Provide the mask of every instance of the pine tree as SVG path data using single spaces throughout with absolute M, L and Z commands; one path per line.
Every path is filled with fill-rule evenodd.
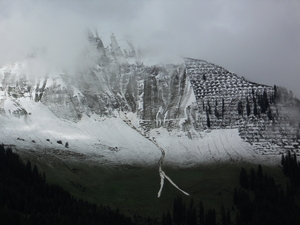
M 215 115 L 219 120 L 219 113 L 217 107 L 218 105 L 217 100 L 216 98 L 215 105 Z
M 250 179 L 249 186 L 252 191 L 256 190 L 255 189 L 255 185 L 256 179 L 255 172 L 254 168 L 251 168 L 250 175 Z
M 227 212 L 227 219 L 226 217 L 227 221 L 227 225 L 231 225 L 231 217 L 229 209 Z
M 216 214 L 215 209 L 211 209 L 211 207 L 205 214 L 205 225 L 216 225 Z
M 247 112 L 247 116 L 249 117 L 251 110 L 251 109 L 248 97 L 247 97 L 246 101 L 247 100 L 246 106 Z
M 221 208 L 221 225 L 227 225 L 227 214 L 226 214 L 224 205 L 222 203 Z
M 239 101 L 238 104 L 238 114 L 242 116 L 243 116 L 243 106 L 242 101 Z
M 274 101 L 276 104 L 279 99 L 278 96 L 277 87 L 278 86 L 274 85 L 274 95 L 273 99 L 274 97 Z
M 249 188 L 249 183 L 248 176 L 247 172 L 245 168 L 242 168 L 240 173 L 240 177 L 239 179 L 241 187 L 242 187 L 248 190 Z
M 173 225 L 172 219 L 169 209 L 166 214 L 164 213 L 163 212 L 162 219 L 162 223 L 160 224 L 165 225 Z
M 273 116 L 271 108 L 270 107 L 267 114 L 269 119 L 269 120 L 273 120 L 274 119 Z
M 26 169 L 27 173 L 31 173 L 31 162 L 29 161 L 27 161 L 26 165 Z
M 254 106 L 253 111 L 254 116 L 257 116 L 258 114 L 257 104 L 256 99 L 257 98 L 253 97 Z
M 39 179 L 40 178 L 39 175 L 38 169 L 36 165 L 34 165 L 32 173 L 33 173 L 34 180 L 35 179 Z
M 208 111 L 206 112 L 207 118 L 207 127 L 210 128 L 211 124 L 210 123 L 210 119 Z
M 268 96 L 266 90 L 264 90 L 263 95 L 261 99 L 261 105 L 260 103 L 261 108 L 261 112 L 264 113 L 266 113 L 268 108 L 269 108 L 269 103 Z
M 197 216 L 196 209 L 194 205 L 194 202 L 193 197 L 190 202 L 189 209 L 188 207 L 187 214 L 187 224 L 190 225 L 197 225 Z
M 238 193 L 237 189 L 235 187 L 234 191 L 233 202 L 236 206 L 237 205 L 239 204 Z
M 235 223 L 238 225 L 238 224 L 242 224 L 242 221 L 240 213 L 238 212 L 236 215 Z
M 173 225 L 172 218 L 169 210 L 168 209 L 166 216 L 166 225 Z
M 296 133 L 297 140 L 298 139 L 300 139 L 300 130 L 298 126 Z
M 211 108 L 209 100 L 207 102 L 207 109 L 209 114 L 212 114 Z
M 186 221 L 186 209 L 185 205 L 182 200 L 181 196 L 178 196 L 178 197 L 174 199 L 173 208 L 173 221 L 175 225 L 177 225 L 184 224 Z
M 260 179 L 262 179 L 263 174 L 262 167 L 259 163 L 257 173 L 257 177 Z
M 224 118 L 225 108 L 224 98 L 222 98 L 222 118 Z
M 199 203 L 199 223 L 200 225 L 204 225 L 204 208 L 203 203 L 201 200 Z

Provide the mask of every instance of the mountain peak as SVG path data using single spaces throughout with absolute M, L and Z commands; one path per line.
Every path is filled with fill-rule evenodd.
M 94 45 L 95 49 L 102 50 L 103 54 L 95 60 L 95 64 L 80 72 L 59 74 L 55 79 L 46 76 L 29 82 L 30 75 L 28 70 L 22 72 L 22 78 L 17 79 L 17 74 L 12 67 L 7 67 L 0 70 L 1 86 L 1 120 L 5 120 L 7 125 L 1 128 L 2 135 L 9 129 L 13 137 L 10 144 L 27 148 L 37 142 L 25 145 L 19 139 L 31 139 L 22 130 L 41 126 L 47 119 L 43 114 L 52 119 L 53 127 L 44 129 L 57 140 L 61 134 L 70 145 L 69 151 L 76 139 L 75 130 L 80 128 L 88 120 L 90 124 L 94 119 L 95 124 L 87 126 L 82 132 L 86 135 L 87 140 L 94 140 L 89 144 L 85 142 L 89 152 L 99 151 L 95 140 L 101 140 L 101 152 L 105 149 L 119 149 L 116 154 L 120 157 L 129 157 L 132 146 L 118 139 L 112 130 L 109 136 L 97 130 L 97 126 L 101 129 L 103 121 L 108 120 L 114 128 L 128 126 L 128 134 L 138 132 L 138 136 L 134 139 L 132 143 L 141 139 L 155 138 L 158 144 L 164 148 L 168 154 L 178 157 L 187 154 L 186 159 L 191 159 L 191 165 L 198 163 L 190 156 L 197 154 L 203 147 L 196 143 L 207 142 L 206 137 L 211 139 L 217 145 L 201 151 L 206 160 L 214 158 L 230 160 L 256 157 L 263 154 L 270 154 L 276 157 L 287 149 L 293 148 L 296 152 L 299 145 L 299 114 L 291 112 L 299 112 L 300 106 L 299 100 L 288 94 L 285 89 L 251 82 L 221 67 L 203 60 L 184 58 L 184 64 L 176 65 L 171 64 L 148 66 L 137 63 L 128 63 L 126 51 L 121 49 L 114 35 L 111 36 L 111 49 L 103 48 L 103 44 L 97 33 L 93 35 L 90 31 L 89 38 Z M 229 138 L 231 132 L 240 145 L 244 140 L 246 149 L 241 157 L 237 146 L 233 148 L 236 153 L 229 153 L 229 158 L 224 156 L 230 147 L 230 143 L 222 139 L 223 147 L 219 147 L 220 142 L 214 139 L 227 132 Z M 35 129 L 35 139 L 45 140 L 49 139 L 42 130 Z M 67 130 L 63 126 L 70 126 L 66 124 L 72 124 L 68 131 L 70 135 L 59 133 L 54 130 Z M 121 137 L 126 139 L 126 134 L 116 131 Z M 43 144 L 48 147 L 49 142 L 41 141 L 40 148 Z M 148 143 L 146 148 L 153 149 L 153 145 Z M 95 130 L 91 133 L 87 130 L 89 126 Z M 78 147 L 74 147 L 74 151 L 82 151 Z M 172 152 L 171 146 L 176 149 L 176 154 Z M 173 158 L 173 162 L 178 162 L 179 158 Z M 113 156 L 105 154 L 107 159 Z M 10 128 L 9 121 L 14 121 Z M 171 142 L 177 143 L 176 147 Z M 22 71 L 19 65 L 18 70 Z

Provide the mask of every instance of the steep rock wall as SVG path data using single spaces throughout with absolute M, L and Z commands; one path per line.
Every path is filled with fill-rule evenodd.
M 289 150 L 295 151 L 300 154 L 299 150 L 300 142 L 300 101 L 295 98 L 284 89 L 255 83 L 249 81 L 232 73 L 221 67 L 205 61 L 196 59 L 185 58 L 185 62 L 187 73 L 189 77 L 197 100 L 201 125 L 205 128 L 217 129 L 224 128 L 238 128 L 240 132 L 240 136 L 247 141 L 254 144 L 258 153 L 265 154 L 277 154 Z

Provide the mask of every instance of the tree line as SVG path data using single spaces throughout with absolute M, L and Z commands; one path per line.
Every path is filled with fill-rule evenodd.
M 252 89 L 252 95 L 247 96 L 244 100 L 239 100 L 237 103 L 236 111 L 238 115 L 243 117 L 253 115 L 256 117 L 260 118 L 262 114 L 266 114 L 269 120 L 274 120 L 275 117 L 278 116 L 278 104 L 289 107 L 294 107 L 300 114 L 300 100 L 294 96 L 292 91 L 288 92 L 286 88 L 280 87 L 274 85 L 272 92 L 267 92 L 266 88 L 262 93 L 256 93 L 254 89 Z M 224 101 L 224 98 L 222 98 L 221 107 L 218 107 L 218 102 L 216 99 L 213 105 L 215 110 L 212 110 L 211 102 L 207 99 L 206 106 L 203 100 L 203 109 L 206 114 L 206 119 L 207 127 L 211 127 L 211 116 L 214 115 L 218 119 L 224 119 L 226 109 Z
M 245 168 L 241 168 L 240 175 L 236 178 L 239 185 L 233 190 L 232 203 L 230 208 L 226 208 L 222 203 L 218 209 L 205 207 L 202 201 L 195 202 L 193 198 L 189 198 L 189 205 L 180 195 L 174 199 L 172 208 L 161 215 L 161 221 L 150 218 L 146 219 L 138 215 L 131 218 L 122 214 L 119 209 L 113 209 L 108 206 L 92 204 L 81 199 L 77 199 L 57 185 L 47 183 L 45 173 L 40 173 L 36 165 L 32 165 L 29 160 L 26 164 L 21 161 L 20 157 L 9 148 L 5 149 L 3 145 L 0 145 L 0 224 L 120 224 L 130 224 L 195 225 L 244 225 L 261 224 L 265 225 L 272 224 L 295 224 L 300 223 L 299 191 L 300 183 L 300 164 L 297 160 L 296 154 L 288 153 L 282 156 L 282 169 L 284 174 L 289 178 L 289 182 L 284 186 L 275 183 L 274 178 L 265 173 L 261 165 L 258 166 L 256 170 L 252 167 L 249 173 Z
M 278 224 L 283 225 L 300 223 L 300 208 L 296 199 L 299 198 L 299 186 L 300 163 L 296 161 L 296 156 L 288 153 L 282 160 L 284 174 L 291 179 L 284 187 L 276 183 L 273 177 L 264 172 L 260 164 L 257 169 L 251 168 L 250 173 L 244 168 L 241 169 L 238 179 L 239 186 L 233 190 L 232 207 L 226 210 L 222 203 L 218 211 L 214 208 L 205 209 L 202 201 L 195 205 L 192 198 L 188 207 L 179 195 L 174 200 L 172 213 L 168 211 L 162 215 L 162 225 L 250 225 L 269 225 Z
M 234 190 L 233 202 L 238 211 L 237 210 L 235 221 L 236 224 L 259 224 L 263 225 L 274 224 L 296 224 L 300 222 L 300 217 L 299 213 L 300 207 L 295 201 L 296 193 L 291 191 L 291 186 L 290 182 L 286 184 L 286 187 L 282 187 L 280 184 L 276 184 L 274 178 L 263 172 L 261 165 L 259 165 L 256 171 L 252 167 L 249 174 L 243 167 L 241 170 L 239 178 L 240 187 Z
M 286 155 L 283 155 L 282 153 L 281 166 L 282 164 L 284 174 L 290 179 L 292 191 L 296 193 L 299 189 L 300 185 L 300 164 L 298 160 L 297 162 L 297 156 L 295 152 L 292 154 L 289 150 Z
M 0 145 L 0 224 L 47 224 L 51 225 L 56 224 L 70 225 L 95 224 L 134 224 L 131 219 L 120 213 L 119 209 L 113 209 L 108 206 L 98 205 L 90 203 L 81 199 L 77 199 L 57 185 L 47 183 L 45 174 L 40 174 L 36 165 L 32 166 L 30 160 L 25 164 L 21 161 L 19 156 L 12 152 L 11 148 L 5 148 L 4 145 Z
M 194 203 L 193 197 L 187 207 L 184 201 L 183 201 L 181 196 L 177 196 L 174 200 L 173 205 L 173 210 L 171 215 L 170 210 L 167 211 L 167 213 L 163 213 L 161 223 L 163 225 L 206 225 L 217 224 L 216 210 L 213 208 L 209 208 L 205 210 L 202 200 L 197 204 Z M 222 204 L 221 210 L 222 224 L 227 225 L 231 225 L 231 220 L 230 211 L 225 212 L 224 206 Z

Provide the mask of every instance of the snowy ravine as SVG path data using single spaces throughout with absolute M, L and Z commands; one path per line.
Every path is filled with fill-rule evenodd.
M 161 195 L 164 184 L 164 180 L 165 178 L 176 188 L 183 193 L 187 195 L 189 195 L 188 193 L 180 189 L 165 173 L 162 168 L 165 156 L 165 151 L 159 146 L 155 140 L 155 138 L 147 137 L 144 132 L 140 130 L 131 123 L 131 122 L 125 114 L 123 114 L 123 121 L 127 124 L 132 128 L 137 131 L 144 137 L 149 140 L 154 144 L 158 147 L 157 148 L 161 151 L 161 156 L 158 162 L 159 170 L 159 174 L 161 178 L 160 187 L 159 191 L 158 192 L 158 199 Z

